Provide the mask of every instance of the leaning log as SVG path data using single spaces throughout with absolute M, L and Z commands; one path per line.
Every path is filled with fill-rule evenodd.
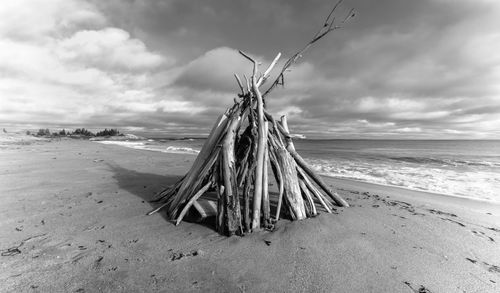
M 229 236 L 235 234 L 242 234 L 241 217 L 241 212 L 239 200 L 235 161 L 234 152 L 235 137 L 242 118 L 238 115 L 234 115 L 231 121 L 223 142 L 222 161 L 222 171 L 225 190 L 224 191 L 224 203 L 226 208 L 225 221 L 226 229 L 224 229 Z
M 287 138 L 287 149 L 290 154 L 294 159 L 297 164 L 313 179 L 318 186 L 330 196 L 332 200 L 334 200 L 337 205 L 341 207 L 349 207 L 349 204 L 341 197 L 336 193 L 331 191 L 324 181 L 311 169 L 305 161 L 296 151 L 292 142 L 288 128 L 286 116 L 281 116 L 281 122 Z
M 284 149 L 278 149 L 277 156 L 280 166 L 282 166 L 283 177 L 284 195 L 285 200 L 289 209 L 290 214 L 293 220 L 301 220 L 306 218 L 304 203 L 302 198 L 299 184 L 296 170 L 296 166 L 295 162 L 288 152 Z

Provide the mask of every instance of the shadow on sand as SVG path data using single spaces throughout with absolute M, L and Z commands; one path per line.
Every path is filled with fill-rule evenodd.
M 149 204 L 152 210 L 160 206 L 162 204 L 156 202 L 152 202 L 157 194 L 175 183 L 183 177 L 181 176 L 174 176 L 168 175 L 164 176 L 156 174 L 138 172 L 134 170 L 126 169 L 116 165 L 107 164 L 110 169 L 114 174 L 113 177 L 117 182 L 119 188 L 127 191 L 143 200 Z M 199 214 L 191 212 L 184 218 L 187 222 L 195 222 L 210 229 L 215 230 L 215 217 L 211 217 L 207 218 L 202 221 L 197 221 Z M 174 223 L 167 215 L 165 211 L 160 211 L 159 213 L 167 222 Z M 216 194 L 207 194 L 204 198 L 217 201 Z
M 152 210 L 161 205 L 155 202 L 151 202 L 159 192 L 172 185 L 182 178 L 182 176 L 164 176 L 156 174 L 146 173 L 141 173 L 134 170 L 126 169 L 116 165 L 107 164 L 108 166 L 114 174 L 113 178 L 117 181 L 119 187 L 129 192 L 147 202 L 151 205 Z M 208 217 L 202 221 L 198 221 L 199 215 L 192 209 L 184 219 L 185 221 L 194 222 L 209 228 L 215 231 L 215 217 Z M 272 217 L 274 217 L 277 209 L 277 192 L 270 192 L 270 209 Z M 214 201 L 217 202 L 217 195 L 213 192 L 209 192 L 200 198 Z M 160 211 L 161 216 L 168 222 L 173 223 L 166 214 L 166 211 Z M 281 210 L 281 217 L 289 218 L 289 217 L 284 209 Z M 243 207 L 243 202 L 240 203 Z

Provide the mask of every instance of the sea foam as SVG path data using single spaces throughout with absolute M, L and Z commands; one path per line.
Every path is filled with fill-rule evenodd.
M 500 202 L 500 196 L 498 192 L 500 189 L 500 179 L 496 173 L 485 171 L 470 171 L 433 167 L 426 164 L 419 166 L 401 166 L 379 162 L 378 164 L 362 162 L 349 162 L 343 161 L 321 160 L 308 160 L 312 167 L 319 173 L 330 177 L 354 180 L 383 185 L 400 187 L 415 190 L 464 197 Z
M 191 147 L 185 146 L 177 146 L 171 145 L 166 147 L 164 143 L 158 143 L 155 141 L 150 139 L 146 141 L 96 141 L 97 143 L 106 144 L 117 145 L 129 148 L 136 149 L 153 151 L 160 152 L 169 153 L 186 154 L 190 154 L 195 155 L 199 153 L 199 150 Z

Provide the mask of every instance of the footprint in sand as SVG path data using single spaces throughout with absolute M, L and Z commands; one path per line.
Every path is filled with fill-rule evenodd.
M 477 260 L 470 258 L 467 257 L 466 260 L 474 264 L 482 266 L 483 268 L 492 273 L 495 273 L 500 274 L 500 267 L 496 265 L 490 264 L 486 262 Z
M 433 214 L 442 215 L 444 215 L 452 217 L 457 217 L 457 215 L 456 214 L 444 212 L 439 210 L 431 209 L 426 209 Z
M 466 225 L 458 221 L 447 218 L 441 218 L 441 217 L 439 218 L 445 221 L 448 221 L 456 224 L 462 227 L 466 227 Z
M 484 227 L 487 229 L 492 231 L 499 232 L 500 234 L 500 229 L 499 229 L 492 227 Z
M 475 230 L 471 230 L 472 233 L 477 236 L 488 240 L 492 242 L 495 242 L 494 238 L 488 235 L 484 232 Z M 466 227 L 466 225 L 458 221 L 452 219 L 439 217 L 444 221 L 448 221 L 456 224 L 462 227 Z M 500 231 L 495 228 L 491 228 L 485 227 L 486 229 L 494 231 Z M 453 215 L 452 213 L 451 215 Z
M 393 216 L 398 217 L 402 219 L 408 219 L 405 217 L 400 215 L 394 214 L 390 214 Z
M 431 291 L 422 285 L 421 285 L 417 288 L 414 287 L 410 282 L 406 281 L 403 283 L 408 286 L 413 292 L 418 293 L 432 293 L 432 291 Z
M 97 270 L 101 267 L 101 262 L 104 258 L 103 256 L 99 256 L 96 260 L 95 259 L 92 265 L 92 269 Z
M 26 243 L 39 238 L 48 235 L 45 233 L 43 234 L 37 235 L 29 237 L 21 241 L 20 244 L 14 246 L 6 249 L 1 250 L 1 256 L 14 256 L 18 254 L 21 254 L 22 252 L 20 248 Z M 47 238 L 43 238 L 42 240 L 46 239 Z
M 193 250 L 195 251 L 187 252 L 188 253 L 179 252 L 173 253 L 171 257 L 171 261 L 174 261 L 179 260 L 185 257 L 187 257 L 198 256 L 202 254 L 202 251 L 200 250 Z
M 485 235 L 487 234 L 481 231 L 471 230 L 472 233 L 477 236 L 483 238 L 487 239 L 492 242 L 495 242 L 494 238 L 490 237 L 491 236 Z

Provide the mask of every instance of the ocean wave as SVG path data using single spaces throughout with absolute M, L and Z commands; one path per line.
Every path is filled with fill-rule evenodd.
M 126 147 L 131 147 L 144 146 L 145 144 L 145 142 L 139 141 L 112 141 L 105 140 L 101 141 L 94 141 L 94 142 L 103 144 L 118 145 Z
M 189 147 L 182 147 L 168 146 L 165 151 L 166 152 L 177 153 L 181 153 L 198 154 L 199 152 L 200 151 Z
M 500 167 L 500 163 L 497 162 L 483 161 L 464 160 L 435 158 L 429 157 L 390 157 L 391 160 L 400 161 L 410 163 L 421 164 L 425 164 L 445 166 L 455 166 L 453 167 L 462 166 L 475 166 L 496 167 Z
M 134 149 L 153 151 L 167 153 L 190 154 L 198 154 L 199 150 L 190 147 L 184 146 L 167 146 L 166 148 L 164 144 L 154 143 L 153 140 L 149 140 L 145 141 L 94 141 L 102 144 L 117 145 Z
M 320 174 L 336 178 L 355 180 L 382 185 L 393 186 L 409 189 L 456 196 L 480 199 L 500 202 L 500 181 L 495 179 L 499 176 L 497 173 L 485 171 L 459 171 L 456 169 L 451 169 L 426 166 L 415 166 L 381 163 L 376 164 L 360 161 L 326 160 L 317 159 L 313 160 L 308 160 L 312 167 Z

